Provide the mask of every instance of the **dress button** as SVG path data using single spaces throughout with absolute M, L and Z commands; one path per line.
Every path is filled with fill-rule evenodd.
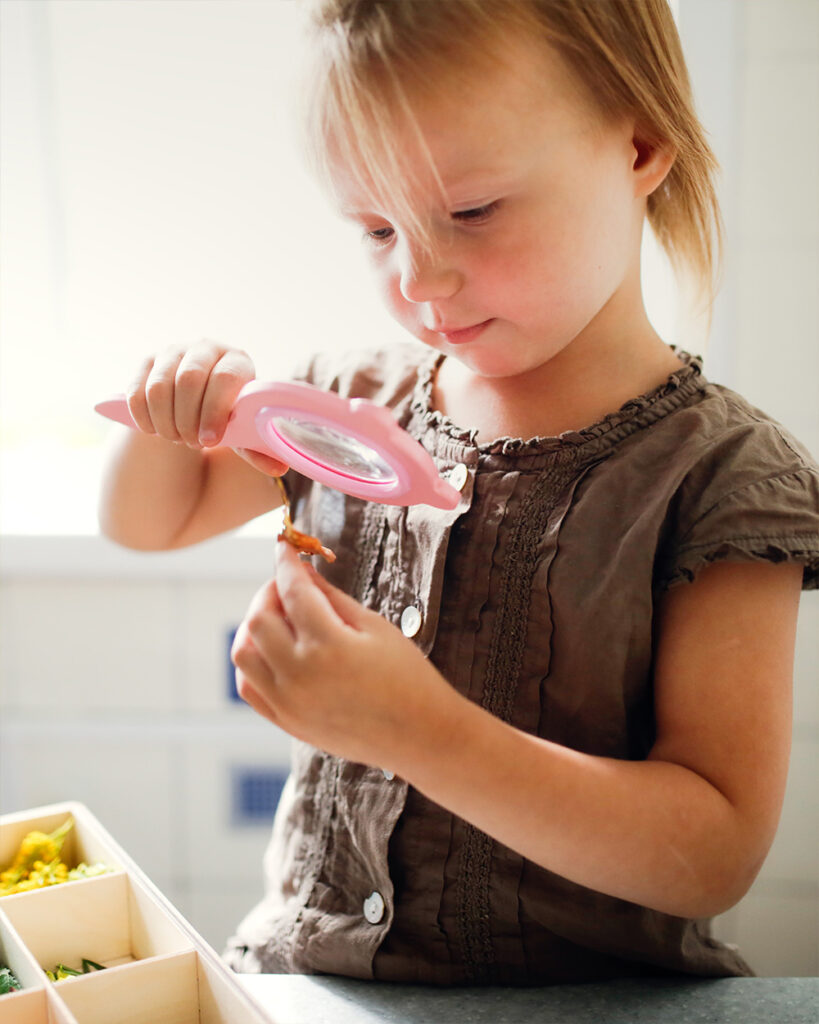
M 460 463 L 454 467 L 449 475 L 449 483 L 458 490 L 462 490 L 467 481 L 469 473 L 466 464 Z
M 374 891 L 363 901 L 363 907 L 364 915 L 367 921 L 372 924 L 377 924 L 382 920 L 385 910 L 385 903 L 383 898 L 378 891 Z
M 410 638 L 416 635 L 421 628 L 422 618 L 420 611 L 414 606 L 410 605 L 405 608 L 402 613 L 400 623 L 402 632 L 406 637 Z

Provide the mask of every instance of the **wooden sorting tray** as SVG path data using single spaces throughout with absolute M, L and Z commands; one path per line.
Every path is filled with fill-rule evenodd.
M 1 1024 L 254 1024 L 272 1024 L 273 1019 L 245 992 L 230 969 L 116 843 L 84 805 L 72 802 L 52 805 L 0 817 L 0 870 L 10 865 L 25 834 L 35 829 L 49 834 L 72 816 L 74 825 L 65 838 L 60 858 L 70 867 L 101 862 L 113 870 L 106 874 L 0 897 L 0 962 L 11 968 L 23 989 L 0 997 Z M 44 972 L 59 962 L 78 967 L 83 957 L 103 965 L 107 969 L 50 983 Z

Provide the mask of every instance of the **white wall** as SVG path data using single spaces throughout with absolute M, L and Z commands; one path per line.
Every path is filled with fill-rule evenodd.
M 248 350 L 262 379 L 285 379 L 308 350 L 374 343 L 398 332 L 369 284 L 355 228 L 334 217 L 323 195 L 306 171 L 297 145 L 298 58 L 301 38 L 299 6 L 292 0 L 1 0 L 0 5 L 0 244 L 2 312 L 0 399 L 0 530 L 16 533 L 95 533 L 95 490 L 108 423 L 92 412 L 95 403 L 125 388 L 146 356 L 171 344 L 186 346 L 206 337 Z
M 726 275 L 706 359 L 706 373 L 734 388 L 792 430 L 815 454 L 819 454 L 819 83 L 819 4 L 814 0 L 680 0 L 680 25 L 701 112 L 724 170 L 722 196 L 728 234 Z M 819 591 L 802 595 L 795 672 L 794 740 L 788 788 L 779 834 L 750 895 L 718 922 L 718 934 L 738 944 L 759 972 L 768 975 L 819 975 Z
M 242 776 L 262 774 L 283 781 L 288 771 L 290 739 L 230 696 L 229 636 L 240 622 L 255 590 L 269 577 L 276 541 L 270 538 L 225 538 L 192 551 L 144 557 L 119 549 L 99 538 L 7 538 L 2 546 L 0 597 L 0 811 L 5 812 L 73 798 L 85 802 L 160 888 L 219 951 L 239 918 L 262 894 L 261 858 L 273 817 L 244 817 L 236 788 Z

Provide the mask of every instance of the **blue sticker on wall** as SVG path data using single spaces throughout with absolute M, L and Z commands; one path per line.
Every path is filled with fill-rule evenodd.
M 227 693 L 228 700 L 235 702 L 244 703 L 237 690 L 235 667 L 232 662 L 231 657 L 232 646 L 238 629 L 238 627 L 227 630 L 226 637 L 226 671 Z
M 232 788 L 232 818 L 235 825 L 269 825 L 272 821 L 288 774 L 286 769 L 278 767 L 238 766 L 233 769 Z

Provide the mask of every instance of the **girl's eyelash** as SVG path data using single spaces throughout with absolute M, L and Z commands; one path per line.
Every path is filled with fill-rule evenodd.
M 453 212 L 451 215 L 453 220 L 465 223 L 481 223 L 488 219 L 495 213 L 499 205 L 499 201 L 493 201 L 481 206 Z
M 493 215 L 500 205 L 500 201 L 496 200 L 480 206 L 452 212 L 451 219 L 459 223 L 474 225 L 483 223 Z M 388 244 L 394 235 L 394 229 L 388 225 L 364 231 L 364 240 L 376 246 Z
M 385 226 L 370 230 L 366 230 L 364 236 L 365 241 L 378 245 L 383 245 L 390 241 L 394 232 L 392 227 Z

